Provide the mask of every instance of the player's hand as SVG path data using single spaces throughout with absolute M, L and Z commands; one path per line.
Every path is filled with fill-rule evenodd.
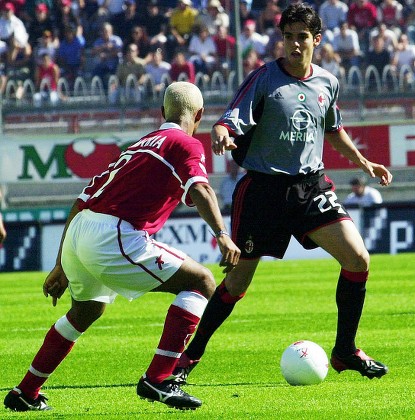
M 221 235 L 217 238 L 217 242 L 219 246 L 222 256 L 219 266 L 224 267 L 223 273 L 227 273 L 234 269 L 238 263 L 241 251 L 234 243 L 228 235 Z
M 372 178 L 376 177 L 380 178 L 380 180 L 379 184 L 383 186 L 387 186 L 392 182 L 393 176 L 387 168 L 383 165 L 370 162 L 368 162 L 367 171 L 367 172 Z
M 7 233 L 1 220 L 0 218 L 0 246 L 2 245 L 5 240 L 7 236 Z
M 62 296 L 66 289 L 68 285 L 68 280 L 61 266 L 57 264 L 49 274 L 46 279 L 43 286 L 43 292 L 46 297 L 51 296 L 52 298 L 52 302 L 53 306 L 56 306 L 57 300 Z
M 217 155 L 223 155 L 225 152 L 225 150 L 232 150 L 237 148 L 237 146 L 234 142 L 234 139 L 230 137 L 227 133 L 225 134 L 212 133 L 212 151 Z

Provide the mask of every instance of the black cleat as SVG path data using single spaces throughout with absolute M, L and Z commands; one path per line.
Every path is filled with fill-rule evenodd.
M 19 412 L 28 411 L 43 411 L 52 410 L 52 408 L 46 404 L 47 398 L 43 394 L 39 394 L 35 400 L 29 398 L 24 395 L 20 389 L 16 387 L 5 396 L 4 403 L 5 407 L 13 411 Z
M 181 389 L 179 383 L 173 380 L 166 380 L 160 383 L 152 383 L 142 376 L 137 385 L 137 393 L 142 399 L 146 399 L 150 401 L 158 401 L 176 409 L 187 410 L 194 410 L 202 405 L 202 402 L 198 399 L 188 394 Z
M 370 379 L 376 378 L 374 377 L 380 378 L 385 375 L 388 371 L 388 367 L 380 362 L 374 360 L 370 357 L 365 354 L 361 349 L 357 349 L 355 353 L 351 355 L 344 357 L 340 357 L 336 355 L 334 350 L 332 351 L 331 358 L 331 364 L 334 369 L 339 373 L 345 370 L 355 370 L 361 373 L 362 376 L 366 376 Z

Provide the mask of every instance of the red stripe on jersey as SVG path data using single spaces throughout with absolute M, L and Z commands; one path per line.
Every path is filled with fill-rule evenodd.
M 130 258 L 124 251 L 121 239 L 121 232 L 120 227 L 122 220 L 123 219 L 119 219 L 119 221 L 117 225 L 118 237 L 118 242 L 121 254 L 122 254 L 124 258 L 125 258 L 133 265 L 135 265 L 139 267 L 148 274 L 154 278 L 162 284 L 164 283 L 164 281 L 153 273 L 153 272 L 147 269 L 143 264 L 139 263 L 137 263 Z
M 255 81 L 263 72 L 267 71 L 267 69 L 265 65 L 264 65 L 257 70 L 252 72 L 241 86 L 237 93 L 237 95 L 228 108 L 232 109 L 236 108 L 239 103 L 245 95 Z
M 235 198 L 233 201 L 232 224 L 232 238 L 235 242 L 237 233 L 239 229 L 240 220 L 240 216 L 242 211 L 243 198 L 245 195 L 247 189 L 252 181 L 250 177 L 246 177 L 241 180 Z

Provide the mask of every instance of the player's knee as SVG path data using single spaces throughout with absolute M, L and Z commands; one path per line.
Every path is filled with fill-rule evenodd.
M 211 271 L 204 267 L 203 267 L 200 273 L 200 277 L 198 283 L 198 290 L 202 295 L 208 299 L 210 299 L 214 292 L 216 288 L 216 285 L 214 277 Z
M 370 261 L 370 257 L 369 252 L 365 249 L 363 249 L 360 253 L 356 255 L 347 262 L 347 264 L 343 265 L 343 268 L 353 272 L 365 272 L 369 270 Z

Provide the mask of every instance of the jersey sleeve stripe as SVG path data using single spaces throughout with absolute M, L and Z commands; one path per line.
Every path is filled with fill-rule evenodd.
M 262 75 L 267 69 L 265 65 L 254 71 L 247 77 L 238 90 L 238 91 L 233 100 L 230 104 L 229 109 L 233 109 L 236 108 L 243 98 L 248 90 L 249 90 L 258 77 Z

